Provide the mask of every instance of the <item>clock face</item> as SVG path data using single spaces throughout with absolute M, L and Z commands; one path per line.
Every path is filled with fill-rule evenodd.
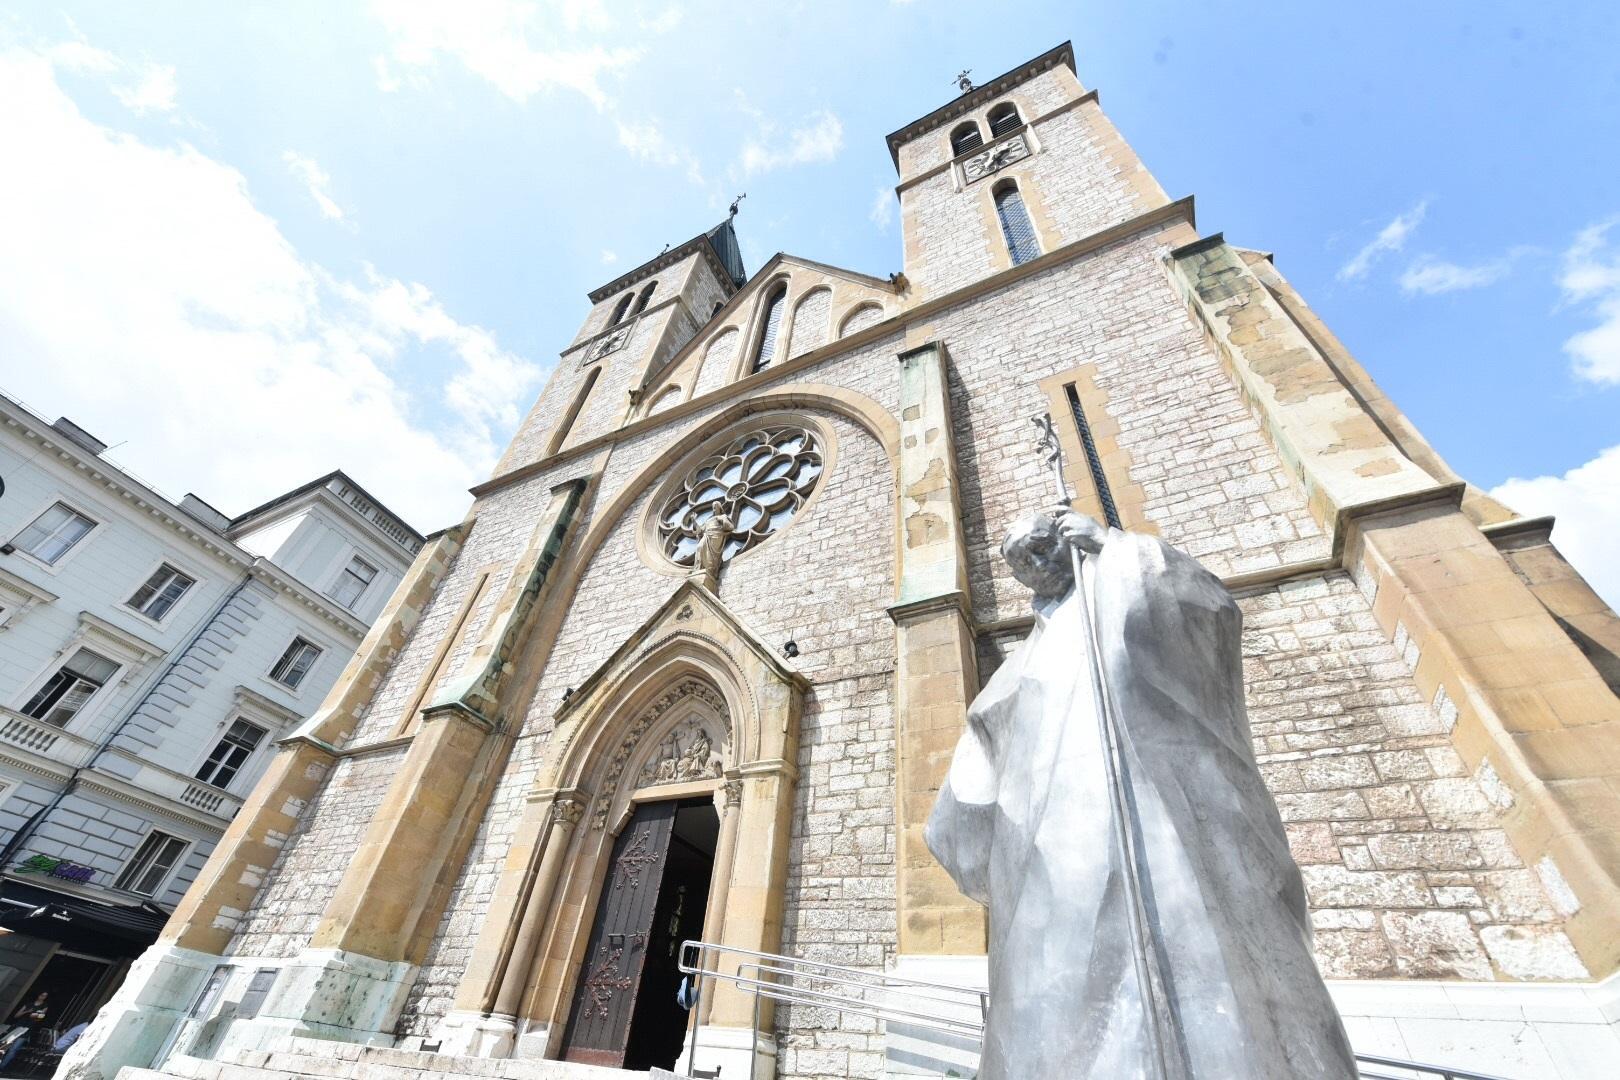
M 1029 149 L 1023 135 L 1020 134 L 967 160 L 963 166 L 968 181 L 972 182 L 994 173 L 1007 165 L 1029 156 Z

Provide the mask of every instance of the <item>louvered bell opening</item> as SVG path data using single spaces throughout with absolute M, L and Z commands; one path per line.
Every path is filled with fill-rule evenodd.
M 1015 106 L 1007 103 L 991 111 L 988 117 L 992 139 L 998 137 L 1016 129 L 1023 123 Z
M 1035 258 L 1040 254 L 1034 230 L 1021 196 L 1016 187 L 1008 186 L 998 191 L 995 196 L 996 209 L 1012 261 L 1012 265 L 1016 266 Z
M 960 126 L 952 133 L 951 140 L 954 156 L 960 156 L 979 148 L 983 145 L 983 139 L 976 123 L 969 122 Z
M 755 372 L 767 367 L 774 357 L 785 298 L 785 289 L 779 289 L 769 301 L 762 333 L 753 368 Z

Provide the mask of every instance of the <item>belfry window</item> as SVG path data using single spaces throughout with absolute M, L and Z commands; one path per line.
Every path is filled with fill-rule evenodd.
M 657 286 L 657 282 L 655 281 L 649 283 L 639 295 L 636 301 L 633 310 L 630 311 L 631 316 L 640 314 L 645 309 Z
M 785 305 L 786 285 L 782 284 L 776 287 L 767 300 L 763 315 L 763 326 L 756 349 L 754 361 L 751 370 L 755 372 L 762 370 L 770 364 L 776 351 L 781 321 Z
M 630 304 L 634 297 L 634 293 L 627 292 L 617 303 L 608 322 L 608 326 L 616 325 L 624 319 Z
M 993 193 L 996 210 L 1007 245 L 1012 265 L 1017 266 L 1036 258 L 1040 253 L 1038 241 L 1026 208 L 1016 184 L 1009 180 L 998 184 Z
M 953 130 L 951 134 L 951 141 L 953 156 L 960 156 L 978 148 L 983 145 L 982 135 L 976 121 L 967 121 Z
M 1004 102 L 991 109 L 987 117 L 992 139 L 998 137 L 1018 128 L 1023 122 L 1016 106 L 1010 102 Z

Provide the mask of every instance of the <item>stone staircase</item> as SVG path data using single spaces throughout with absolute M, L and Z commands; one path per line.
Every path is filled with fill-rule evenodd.
M 228 1060 L 205 1060 L 182 1056 L 172 1057 L 161 1070 L 125 1067 L 117 1073 L 117 1080 L 307 1080 L 311 1078 L 342 1078 L 346 1080 L 589 1080 L 684 1080 L 676 1074 L 658 1069 L 642 1072 L 547 1060 L 462 1057 L 304 1038 L 290 1038 L 275 1050 L 241 1051 Z

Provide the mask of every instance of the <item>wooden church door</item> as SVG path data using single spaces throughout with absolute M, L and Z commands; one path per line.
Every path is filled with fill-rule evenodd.
M 564 1060 L 617 1067 L 624 1064 L 630 1028 L 645 963 L 660 889 L 665 873 L 678 803 L 668 801 L 640 804 L 615 842 L 574 994 L 573 1003 L 563 1043 Z

